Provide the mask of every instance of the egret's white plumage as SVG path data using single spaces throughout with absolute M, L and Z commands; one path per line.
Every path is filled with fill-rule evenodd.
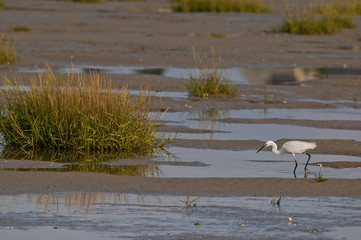
M 305 153 L 308 150 L 317 148 L 316 147 L 316 143 L 312 142 L 294 141 L 289 141 L 283 144 L 279 151 L 277 148 L 277 146 L 275 142 L 271 141 L 267 141 L 264 146 L 261 147 L 257 152 L 257 153 L 263 149 L 263 148 L 271 146 L 272 148 L 272 152 L 276 154 L 284 154 L 288 153 L 292 155 L 294 159 L 295 163 L 295 167 L 293 172 L 295 173 L 298 164 L 296 159 L 295 154 L 299 154 L 303 153 L 307 154 L 308 158 L 307 162 L 305 166 L 305 171 L 307 171 L 307 166 L 311 157 L 310 153 Z

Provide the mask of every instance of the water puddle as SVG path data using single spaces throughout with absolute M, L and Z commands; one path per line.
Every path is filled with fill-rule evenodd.
M 269 151 L 263 151 L 257 154 L 256 150 L 238 151 L 174 147 L 169 147 L 167 150 L 173 154 L 167 157 L 161 156 L 144 159 L 146 158 L 120 159 L 115 161 L 101 162 L 94 162 L 90 158 L 88 164 L 86 161 L 75 163 L 66 163 L 60 167 L 39 166 L 35 167 L 28 166 L 24 167 L 10 167 L 7 165 L 2 165 L 1 171 L 42 171 L 65 172 L 88 172 L 127 176 L 137 176 L 152 177 L 173 178 L 177 177 L 186 178 L 199 178 L 216 177 L 227 178 L 231 177 L 250 178 L 264 177 L 293 178 L 294 161 L 291 155 L 276 155 Z M 310 172 L 308 178 L 314 178 L 314 173 L 318 174 L 319 167 L 313 164 L 319 162 L 336 162 L 340 161 L 355 162 L 360 162 L 360 157 L 339 155 L 335 155 L 313 154 L 308 168 Z M 361 178 L 361 172 L 359 168 L 347 168 L 339 169 L 335 168 L 323 167 L 321 172 L 325 178 Z M 299 166 L 296 173 L 297 177 L 304 177 L 304 172 L 303 168 L 307 159 L 307 155 L 297 155 Z M 42 160 L 53 161 L 55 159 L 48 158 Z M 18 157 L 15 159 L 30 159 Z M 26 160 L 17 160 L 20 161 L 28 161 Z
M 79 231 L 73 230 L 69 230 L 64 227 L 63 228 L 55 227 L 36 227 L 30 229 L 26 227 L 23 229 L 13 229 L 9 226 L 5 226 L 6 230 L 1 230 L 1 236 L 5 239 L 15 239 L 22 240 L 20 239 L 29 240 L 38 240 L 44 237 L 54 240 L 74 239 L 79 240 L 92 240 L 107 239 L 111 238 L 103 238 L 102 234 L 96 234 L 95 236 L 93 232 L 78 230 Z
M 1 169 L 7 171 L 11 170 L 16 171 L 41 171 L 64 172 L 85 172 L 102 173 L 115 175 L 126 176 L 138 176 L 159 177 L 162 175 L 159 169 L 158 165 L 147 164 L 135 165 L 137 163 L 133 163 L 133 165 L 112 165 L 106 164 L 95 163 L 91 164 L 67 164 L 63 167 L 53 168 L 44 168 L 40 167 L 34 168 L 5 168 Z
M 361 120 L 361 108 L 341 108 L 319 109 L 304 109 L 300 108 L 296 109 L 276 108 L 268 108 L 266 109 L 258 109 L 222 110 L 212 109 L 200 111 L 184 112 L 165 112 L 164 118 L 169 121 L 175 121 L 184 122 L 196 120 L 202 120 L 207 121 L 228 118 L 239 118 L 262 119 L 272 118 L 291 119 L 325 120 Z
M 155 91 L 151 90 L 147 92 L 149 93 L 148 94 L 153 97 L 168 97 L 174 99 L 185 99 L 189 97 L 188 92 L 180 91 Z M 130 90 L 130 94 L 136 96 L 141 94 L 139 90 Z M 143 92 L 142 94 L 144 95 Z
M 357 75 L 361 75 L 361 69 L 355 68 L 304 68 L 298 67 L 294 68 L 290 67 L 245 67 L 243 68 L 236 67 L 224 69 L 233 84 L 273 84 L 277 85 L 282 84 L 291 85 L 296 84 L 300 84 L 305 81 L 314 80 L 318 79 L 326 75 L 337 75 L 342 74 Z M 63 73 L 67 73 L 73 71 L 76 73 L 88 73 L 93 72 L 100 73 L 115 74 L 138 75 L 146 74 L 147 75 L 154 75 L 172 78 L 188 78 L 189 74 L 199 74 L 200 69 L 190 68 L 160 67 L 132 66 L 67 66 L 69 67 L 53 69 L 54 72 Z M 43 71 L 45 69 L 37 68 L 19 68 L 17 72 L 30 72 L 34 73 Z
M 350 103 L 357 104 L 358 102 L 357 98 L 355 96 L 353 100 L 342 99 L 334 100 L 328 100 L 312 99 L 295 99 L 295 100 L 303 102 L 313 102 L 329 104 L 343 104 Z
M 222 126 L 222 132 L 202 133 L 178 133 L 177 137 L 181 139 L 191 139 L 214 140 L 259 140 L 266 141 L 272 139 L 276 140 L 284 138 L 291 139 L 343 139 L 361 141 L 361 131 L 355 130 L 344 130 L 338 129 L 316 128 L 312 127 L 274 124 L 261 124 L 225 123 L 223 124 L 217 124 L 217 126 Z M 192 123 L 193 127 L 199 126 L 204 123 Z
M 177 159 L 181 161 L 198 161 L 206 164 L 209 166 L 199 167 L 160 165 L 159 167 L 160 177 L 167 177 L 171 178 L 176 177 L 202 178 L 209 177 L 238 177 L 242 178 L 263 177 L 293 178 L 294 161 L 291 155 L 276 155 L 269 151 L 264 151 L 257 154 L 256 150 L 238 151 L 224 150 L 204 149 L 172 147 L 168 150 L 176 155 Z M 308 167 L 309 171 L 308 178 L 314 178 L 314 173 L 318 173 L 321 168 L 311 163 L 322 162 L 330 162 L 343 161 L 360 162 L 361 158 L 355 156 L 337 155 L 313 154 Z M 360 168 L 347 168 L 341 169 L 322 167 L 322 173 L 325 178 L 345 178 L 349 179 L 356 178 L 361 178 L 361 173 Z M 304 166 L 307 160 L 307 155 L 296 155 L 299 165 L 296 172 L 297 177 L 304 177 Z
M 318 128 L 305 126 L 272 124 L 257 124 L 231 123 L 221 122 L 216 120 L 231 118 L 239 118 L 262 119 L 272 118 L 291 119 L 326 120 L 361 120 L 361 109 L 346 108 L 328 109 L 273 109 L 268 109 L 219 110 L 212 109 L 207 111 L 181 112 L 169 112 L 165 113 L 163 119 L 169 121 L 168 125 L 183 125 L 190 128 L 205 129 L 222 132 L 200 133 L 181 133 L 177 134 L 177 138 L 188 139 L 228 140 L 262 140 L 264 141 L 272 139 L 276 140 L 284 138 L 297 139 L 353 139 L 359 141 L 361 140 L 361 132 L 356 130 L 346 130 L 338 129 Z
M 186 196 L 166 196 L 142 195 L 115 193 L 64 193 L 51 195 L 29 195 L 1 196 L 0 219 L 1 236 L 5 239 L 40 239 L 44 238 L 59 239 L 66 237 L 70 239 L 112 239 L 116 238 L 127 239 L 173 239 L 218 238 L 222 237 L 237 238 L 241 236 L 248 239 L 270 238 L 295 239 L 308 239 L 313 238 L 324 239 L 339 236 L 354 236 L 346 230 L 352 229 L 354 233 L 361 230 L 361 223 L 359 217 L 361 203 L 360 199 L 334 197 L 321 197 L 317 198 L 303 197 L 298 198 L 290 197 L 282 197 L 280 205 L 272 204 L 272 197 L 188 197 L 197 205 L 192 207 L 185 207 Z
M 360 238 L 361 230 L 361 226 L 357 226 L 351 227 L 345 226 L 343 227 L 336 227 L 335 230 L 330 233 L 331 237 L 337 239 L 347 239 L 352 240 L 352 239 L 356 240 Z
M 109 174 L 127 176 L 151 176 L 155 177 L 160 176 L 160 171 L 158 165 L 162 162 L 163 154 L 168 155 L 165 153 L 159 151 L 157 160 L 161 161 L 150 164 L 156 159 L 153 157 L 139 157 L 129 154 L 119 154 L 111 153 L 67 151 L 53 150 L 44 151 L 40 150 L 28 151 L 24 151 L 7 147 L 0 147 L 0 157 L 3 161 L 1 162 L 0 169 L 4 171 L 42 171 L 65 172 L 88 172 Z M 122 159 L 128 161 L 124 159 L 130 159 L 127 164 L 116 164 L 112 165 L 108 163 L 116 159 Z M 17 160 L 16 162 L 10 162 L 9 159 Z M 36 161 L 35 164 L 28 160 Z M 17 162 L 18 161 L 24 161 L 21 164 Z

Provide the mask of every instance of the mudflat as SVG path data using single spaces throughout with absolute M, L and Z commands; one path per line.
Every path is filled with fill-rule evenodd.
M 329 179 L 324 182 L 317 182 L 313 179 L 257 178 L 163 178 L 141 177 L 117 176 L 98 173 L 76 173 L 68 172 L 64 173 L 44 172 L 2 172 L 0 179 L 2 183 L 0 190 L 0 194 L 48 193 L 71 192 L 76 192 L 80 191 L 89 192 L 117 192 L 147 194 L 158 194 L 196 196 L 271 196 L 279 195 L 288 196 L 322 196 L 361 197 L 361 179 Z
M 330 36 L 318 35 L 294 35 L 272 32 L 272 27 L 281 24 L 285 12 L 276 1 L 267 1 L 274 4 L 276 12 L 271 14 L 233 13 L 175 13 L 170 10 L 170 1 L 157 0 L 122 2 L 109 1 L 99 4 L 85 4 L 66 1 L 32 0 L 5 1 L 5 9 L 0 11 L 0 32 L 5 33 L 5 38 L 15 42 L 20 59 L 10 65 L 0 67 L 1 73 L 9 76 L 16 75 L 27 84 L 28 78 L 35 75 L 31 70 L 36 70 L 49 63 L 54 69 L 75 66 L 127 66 L 172 68 L 193 68 L 192 47 L 202 54 L 214 48 L 217 57 L 222 58 L 222 65 L 228 68 L 272 68 L 265 74 L 276 75 L 272 71 L 278 68 L 288 68 L 305 75 L 315 69 L 335 69 L 339 71 L 324 74 L 316 71 L 313 80 L 297 81 L 286 85 L 260 81 L 250 84 L 238 84 L 236 97 L 218 96 L 205 99 L 162 97 L 153 97 L 151 108 L 155 111 L 166 110 L 172 112 L 211 110 L 258 109 L 328 109 L 347 108 L 360 109 L 361 83 L 360 65 L 361 59 L 360 49 L 361 41 L 360 34 L 361 16 L 353 17 L 357 29 L 343 29 L 338 33 Z M 325 182 L 319 183 L 312 179 L 263 178 L 187 178 L 161 178 L 118 176 L 98 173 L 66 172 L 4 171 L 0 174 L 0 194 L 41 193 L 71 191 L 148 193 L 153 194 L 184 194 L 206 196 L 271 196 L 278 192 L 290 196 L 338 196 L 361 197 L 361 179 L 329 179 Z M 120 85 L 127 84 L 134 89 L 146 88 L 159 91 L 186 91 L 183 78 L 173 78 L 144 74 L 133 75 L 125 74 L 105 74 Z M 270 119 L 224 118 L 218 121 L 229 123 L 266 124 L 270 123 L 286 125 L 311 126 L 318 128 L 360 130 L 361 120 L 336 120 Z M 240 150 L 258 149 L 263 142 L 259 140 L 201 140 L 179 139 L 169 144 L 177 147 Z M 327 154 L 361 156 L 361 142 L 350 139 L 322 139 L 321 135 L 319 139 L 302 139 L 317 142 L 316 154 Z M 24 165 L 3 159 L 1 168 L 29 168 L 43 166 L 50 163 L 28 162 Z M 163 131 L 174 132 L 204 132 L 208 130 L 165 124 Z M 16 32 L 9 30 L 15 25 L 27 25 L 30 32 Z M 359 167 L 359 163 L 346 165 L 340 161 L 339 166 Z M 279 139 L 276 143 L 281 144 L 288 139 Z

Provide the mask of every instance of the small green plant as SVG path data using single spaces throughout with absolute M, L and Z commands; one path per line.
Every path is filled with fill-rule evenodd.
M 9 40 L 4 40 L 4 38 L 1 34 L 0 36 L 0 64 L 5 65 L 11 64 L 13 62 L 17 59 L 17 55 L 15 49 L 15 44 L 11 44 Z
M 272 196 L 271 203 L 274 207 L 276 204 L 279 208 L 281 204 L 282 195 L 280 195 L 276 201 L 276 197 L 274 196 Z
M 25 150 L 38 149 L 45 149 L 87 151 L 98 151 L 102 152 L 111 151 L 122 153 L 132 153 L 138 155 L 151 155 L 154 150 L 161 150 L 168 140 L 158 133 L 161 115 L 152 116 L 148 111 L 150 99 L 146 91 L 141 92 L 140 96 L 131 98 L 129 89 L 125 87 L 120 88 L 107 78 L 101 78 L 97 73 L 83 74 L 70 73 L 63 75 L 55 75 L 49 66 L 47 70 L 30 79 L 30 86 L 24 86 L 21 81 L 4 77 L 5 90 L 0 90 L 0 96 L 4 99 L 0 105 L 0 133 L 5 145 L 20 148 Z
M 173 11 L 182 12 L 243 12 L 264 13 L 268 13 L 273 12 L 272 8 L 267 6 L 262 0 L 172 0 L 172 7 Z
M 30 27 L 17 25 L 13 27 L 12 30 L 12 31 L 17 32 L 27 32 L 31 30 L 28 28 Z
M 233 36 L 232 34 L 228 34 L 216 33 L 212 33 L 208 36 L 215 38 L 232 38 Z
M 351 18 L 347 17 L 337 16 L 325 16 L 319 17 L 315 16 L 317 17 L 293 18 L 285 20 L 281 27 L 280 27 L 279 31 L 282 32 L 297 34 L 311 35 L 312 34 L 333 34 L 337 32 L 342 28 L 355 28 L 355 24 L 353 23 Z
M 322 172 L 322 164 L 319 164 L 319 170 L 318 174 L 314 173 L 315 178 L 316 182 L 321 182 L 329 180 L 324 178 L 323 177 L 323 176 L 321 172 Z
M 230 79 L 228 78 L 226 70 L 218 67 L 216 63 L 214 48 L 211 49 L 212 61 L 212 67 L 208 63 L 208 58 L 206 54 L 204 57 L 204 62 L 201 58 L 197 53 L 193 47 L 193 57 L 196 67 L 195 73 L 189 73 L 188 76 L 190 81 L 185 82 L 187 88 L 190 96 L 201 97 L 207 97 L 211 95 L 217 94 L 236 95 L 236 89 L 231 83 Z
M 196 206 L 196 202 L 198 201 L 199 197 L 195 198 L 192 198 L 192 197 L 188 195 L 186 196 L 182 199 L 179 199 L 179 201 L 185 204 L 185 208 L 197 207 Z
M 353 102 L 356 103 L 358 102 L 358 100 L 357 96 L 353 96 Z

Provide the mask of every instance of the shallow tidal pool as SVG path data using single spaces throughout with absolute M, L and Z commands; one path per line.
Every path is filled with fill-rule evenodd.
M 5 195 L 0 197 L 0 239 L 40 239 L 44 238 L 59 239 L 112 239 L 116 238 L 127 239 L 185 239 L 202 237 L 227 238 L 257 239 L 262 238 L 303 239 L 357 239 L 361 231 L 361 221 L 360 217 L 361 205 L 361 199 L 333 197 L 302 197 L 298 198 L 282 196 L 279 204 L 277 205 L 278 195 L 267 197 L 196 197 L 188 196 L 142 195 L 115 193 L 63 193 L 51 195 L 19 195 L 13 196 Z M 185 201 L 190 201 L 192 206 L 186 207 Z

